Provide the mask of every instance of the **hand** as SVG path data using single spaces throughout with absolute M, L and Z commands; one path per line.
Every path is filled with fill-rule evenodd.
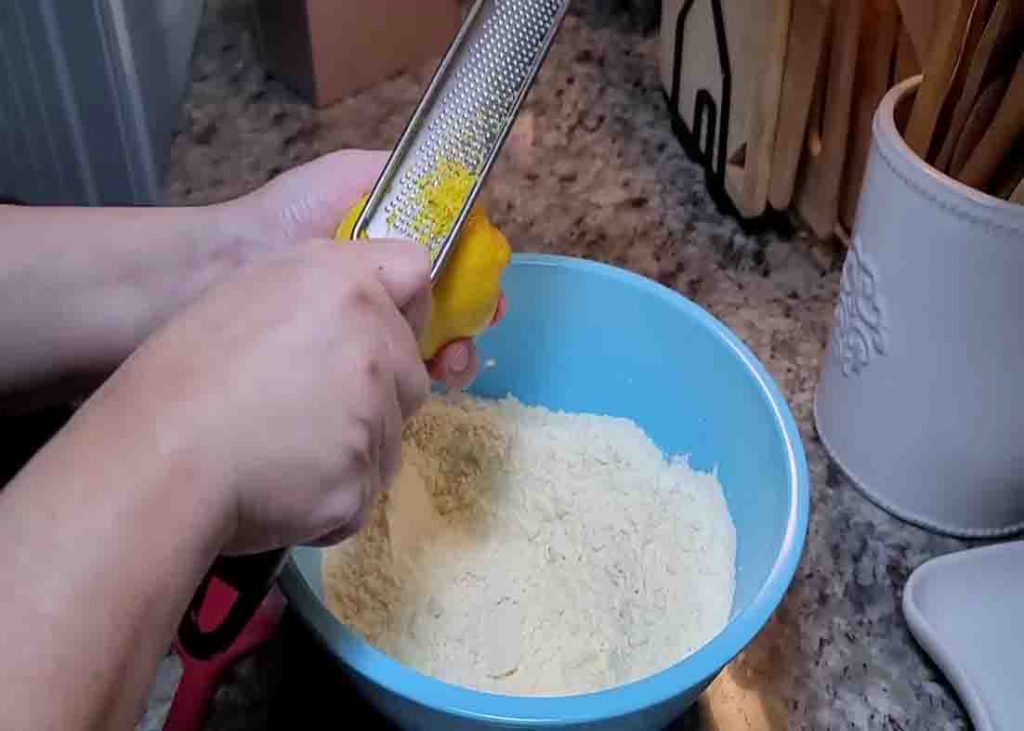
M 289 244 L 313 238 L 331 239 L 340 222 L 355 203 L 372 188 L 387 160 L 387 153 L 368 151 L 343 151 L 328 155 L 284 174 L 253 193 L 227 205 L 227 209 L 240 227 L 248 230 L 247 237 L 256 240 Z M 459 340 L 445 347 L 428 365 L 431 377 L 451 388 L 463 388 L 473 381 L 478 370 L 478 358 L 472 340 Z M 503 299 L 495 319 L 495 325 L 504 313 L 506 305 Z
M 159 441 L 173 455 L 182 455 L 196 483 L 225 496 L 225 553 L 249 553 L 308 542 L 340 540 L 359 529 L 379 492 L 391 481 L 398 467 L 402 426 L 427 396 L 429 381 L 416 344 L 428 311 L 429 262 L 423 249 L 413 244 L 379 241 L 340 248 L 329 241 L 312 241 L 255 264 L 208 292 L 139 350 L 111 380 L 101 398 L 121 398 L 140 419 L 159 429 Z

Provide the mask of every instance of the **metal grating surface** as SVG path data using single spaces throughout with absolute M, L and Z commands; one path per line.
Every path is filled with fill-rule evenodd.
M 485 174 L 505 138 L 519 106 L 540 65 L 569 3 L 565 0 L 482 0 L 476 7 L 435 78 L 380 183 L 366 215 L 364 232 L 371 238 L 412 238 L 429 246 L 435 261 L 461 221 L 444 222 L 442 234 L 425 237 L 424 213 L 418 204 L 419 185 L 441 165 L 454 163 L 477 179 Z M 467 205 L 476 192 L 467 190 Z

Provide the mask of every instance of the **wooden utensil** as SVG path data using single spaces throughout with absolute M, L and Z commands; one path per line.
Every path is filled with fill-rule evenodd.
M 916 96 L 905 136 L 908 145 L 923 159 L 927 158 L 943 103 L 959 58 L 963 39 L 976 4 L 975 0 L 947 0 L 936 22 L 934 38 L 924 64 L 924 78 Z
M 775 210 L 786 210 L 791 204 L 805 141 L 809 115 L 812 104 L 815 82 L 828 33 L 831 0 L 793 0 L 788 38 L 783 86 L 780 101 L 780 109 L 771 168 L 768 201 Z
M 984 188 L 1014 145 L 1024 132 L 1024 56 L 1021 56 L 1007 90 L 993 118 L 978 144 L 971 153 L 958 176 L 959 180 L 965 184 L 980 190 Z
M 929 55 L 931 39 L 935 24 L 937 0 L 897 0 L 901 15 L 903 24 L 914 47 L 917 59 L 926 59 Z
M 1008 199 L 1011 202 L 1024 205 L 1024 178 L 1023 177 Z
M 992 12 L 996 0 L 975 0 L 975 6 L 968 22 L 957 63 L 949 81 L 938 119 L 935 132 L 929 149 L 928 160 L 935 165 L 945 141 L 949 136 L 952 119 L 956 107 L 962 95 L 965 81 L 979 42 L 987 26 L 987 22 Z
M 939 170 L 948 171 L 952 162 L 953 154 L 968 117 L 976 102 L 977 98 L 984 86 L 1005 62 L 1007 55 L 1008 40 L 1016 26 L 1010 0 L 998 0 L 995 5 L 982 32 L 967 66 L 958 100 L 951 116 L 944 142 L 934 164 Z
M 911 38 L 905 27 L 901 27 L 897 44 L 890 87 L 921 73 L 921 62 Z
M 999 77 L 990 82 L 979 96 L 977 101 L 967 120 L 955 149 L 950 167 L 950 174 L 958 178 L 960 172 L 968 157 L 979 143 L 986 129 L 993 118 L 1005 94 L 1008 84 L 1008 77 Z
M 846 168 L 843 178 L 839 221 L 849 230 L 852 226 L 870 148 L 872 120 L 878 104 L 886 93 L 900 27 L 900 16 L 896 0 L 863 0 L 863 21 L 854 87 L 855 91 Z
M 1005 159 L 987 192 L 996 197 L 1006 199 L 1010 198 L 1024 177 L 1024 141 L 1016 145 L 1009 156 Z
M 808 136 L 812 146 L 816 135 L 820 134 L 820 154 L 808 154 L 797 202 L 797 210 L 818 238 L 827 239 L 833 235 L 838 217 L 842 175 L 847 155 L 853 93 L 852 79 L 856 70 L 857 54 L 863 17 L 860 0 L 835 0 L 835 17 L 830 36 L 830 55 L 826 82 L 821 131 L 810 129 Z

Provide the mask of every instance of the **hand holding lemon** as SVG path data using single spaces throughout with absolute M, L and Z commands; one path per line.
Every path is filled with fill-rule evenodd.
M 502 316 L 503 304 L 501 290 L 501 278 L 511 259 L 511 250 L 507 240 L 501 232 L 491 224 L 482 208 L 478 207 L 471 212 L 440 276 L 434 286 L 432 311 L 427 328 L 421 341 L 421 353 L 425 361 L 431 361 L 444 346 L 460 339 L 476 337 Z M 336 237 L 339 241 L 349 241 L 353 238 L 355 225 L 367 201 L 365 196 L 348 214 L 337 230 Z

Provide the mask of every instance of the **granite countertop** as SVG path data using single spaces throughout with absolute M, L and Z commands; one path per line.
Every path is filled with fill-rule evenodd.
M 830 464 L 812 426 L 812 399 L 832 317 L 842 253 L 800 233 L 748 235 L 717 211 L 704 189 L 701 171 L 687 160 L 671 132 L 657 76 L 654 39 L 631 31 L 623 15 L 607 10 L 611 2 L 576 2 L 516 128 L 514 148 L 503 156 L 488 188 L 491 212 L 517 249 L 582 256 L 624 266 L 679 290 L 725 322 L 752 348 L 776 379 L 796 415 L 807 450 L 812 480 L 812 512 L 807 548 L 793 586 L 766 630 L 716 681 L 689 719 L 688 727 L 715 729 L 965 728 L 968 722 L 950 689 L 912 641 L 899 609 L 902 588 L 911 570 L 931 557 L 963 547 L 960 541 L 934 536 L 897 521 L 861 498 Z M 252 189 L 279 172 L 327 152 L 346 147 L 387 148 L 394 143 L 430 74 L 429 67 L 393 80 L 332 107 L 314 111 L 263 71 L 257 59 L 245 0 L 209 0 L 179 134 L 173 144 L 166 181 L 166 200 L 174 204 L 222 200 Z M 289 620 L 280 639 L 236 669 L 220 691 L 208 729 L 257 728 L 272 725 L 270 708 L 284 683 L 307 690 L 306 703 L 320 676 L 299 649 L 309 639 Z

